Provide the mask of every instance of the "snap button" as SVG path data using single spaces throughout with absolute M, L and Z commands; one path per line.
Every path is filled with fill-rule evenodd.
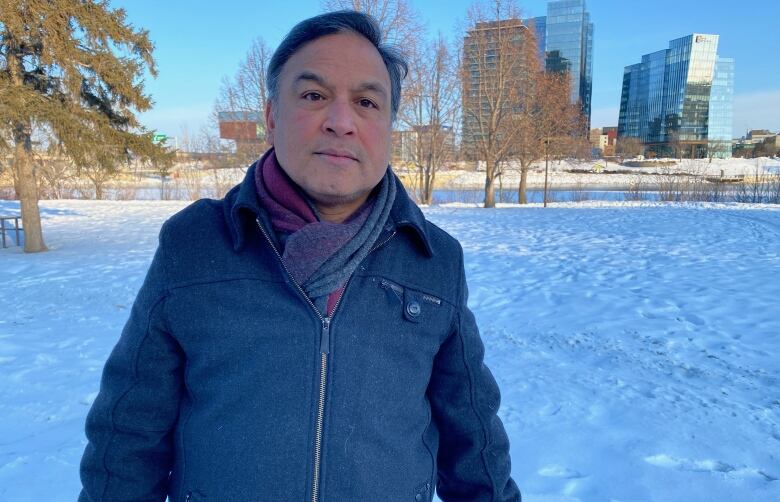
M 415 496 L 415 500 L 417 501 L 421 501 L 423 498 L 421 494 L 419 493 L 418 492 Z
M 412 316 L 416 316 L 420 314 L 421 310 L 421 306 L 419 302 L 415 301 L 412 301 L 407 304 L 406 309 L 408 314 Z

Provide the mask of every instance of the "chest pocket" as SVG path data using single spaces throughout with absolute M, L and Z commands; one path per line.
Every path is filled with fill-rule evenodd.
M 379 286 L 384 289 L 391 303 L 397 303 L 400 307 L 404 319 L 413 323 L 418 323 L 425 319 L 436 315 L 442 306 L 442 300 L 436 296 L 402 286 L 387 279 L 379 279 Z

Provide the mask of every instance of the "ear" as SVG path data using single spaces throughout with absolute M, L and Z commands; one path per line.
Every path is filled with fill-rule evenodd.
M 266 141 L 270 146 L 274 146 L 274 137 L 275 121 L 273 115 L 272 105 L 272 101 L 270 99 L 266 101 L 264 113 L 265 117 L 266 129 Z

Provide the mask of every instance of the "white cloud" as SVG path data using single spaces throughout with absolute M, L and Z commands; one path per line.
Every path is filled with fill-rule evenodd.
M 736 138 L 744 135 L 748 129 L 768 129 L 774 132 L 780 131 L 780 90 L 772 90 L 734 96 L 733 109 L 733 133 Z

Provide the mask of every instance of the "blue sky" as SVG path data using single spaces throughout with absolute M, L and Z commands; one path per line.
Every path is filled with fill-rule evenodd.
M 623 68 L 640 60 L 643 54 L 666 48 L 669 40 L 692 33 L 720 34 L 719 55 L 736 59 L 734 114 L 734 136 L 742 136 L 748 128 L 780 129 L 780 67 L 777 63 L 777 31 L 780 18 L 780 2 L 769 0 L 750 2 L 739 8 L 733 1 L 654 0 L 644 1 L 592 0 L 586 4 L 595 24 L 593 79 L 592 122 L 594 127 L 617 125 Z M 320 0 L 275 1 L 156 0 L 112 0 L 111 6 L 124 8 L 132 25 L 148 29 L 155 44 L 159 76 L 147 82 L 147 89 L 156 103 L 155 108 L 140 117 L 146 126 L 172 136 L 180 134 L 184 125 L 193 132 L 206 122 L 223 77 L 233 75 L 254 38 L 261 36 L 273 48 L 296 22 L 322 11 Z M 460 37 L 457 26 L 462 26 L 471 0 L 430 1 L 408 0 L 427 26 L 429 37 L 441 32 L 450 39 Z M 547 2 L 540 0 L 518 2 L 526 16 L 545 15 Z

